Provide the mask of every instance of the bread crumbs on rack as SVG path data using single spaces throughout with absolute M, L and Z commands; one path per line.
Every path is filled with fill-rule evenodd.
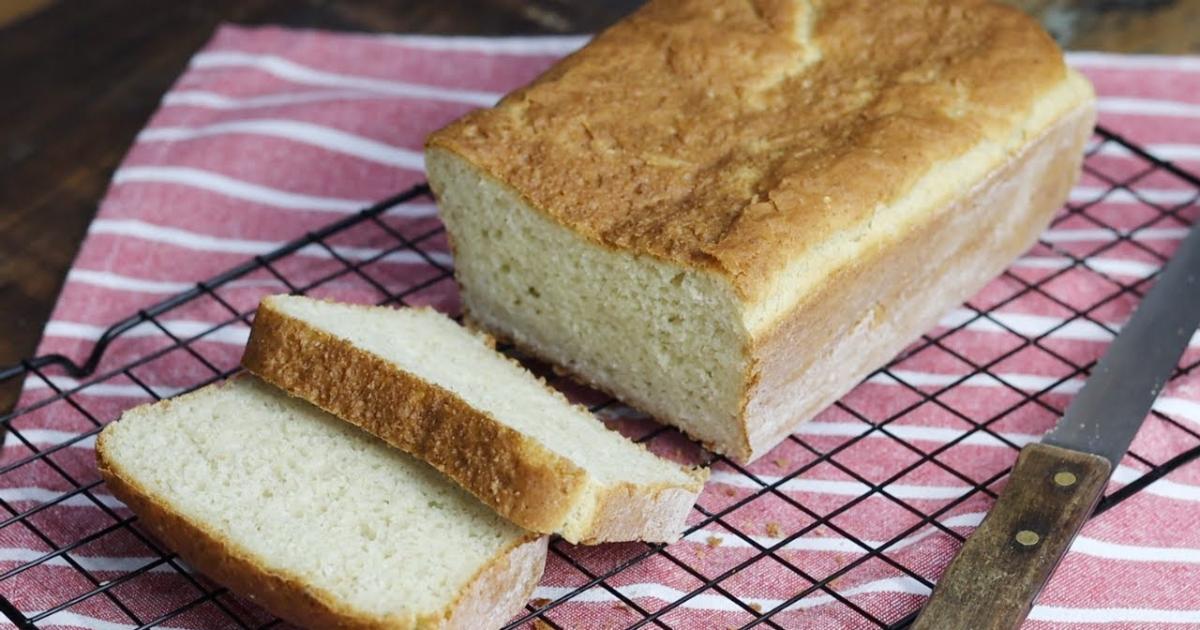
M 777 458 L 772 461 L 778 468 L 782 469 L 786 469 L 790 465 L 790 461 L 785 458 Z
M 762 613 L 762 605 L 757 602 L 750 602 L 748 606 L 757 613 Z
M 766 531 L 768 535 L 774 538 L 778 538 L 782 536 L 782 528 L 778 523 L 771 521 L 766 524 Z
M 707 536 L 706 543 L 709 548 L 715 548 L 719 547 L 722 543 L 722 538 L 715 536 Z
M 544 607 L 549 604 L 551 600 L 547 598 L 535 598 L 530 601 L 530 603 L 533 607 L 539 609 Z

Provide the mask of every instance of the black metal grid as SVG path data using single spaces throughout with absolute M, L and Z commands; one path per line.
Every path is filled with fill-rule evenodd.
M 932 588 L 930 572 L 889 556 L 889 547 L 927 527 L 960 542 L 964 537 L 939 519 L 975 495 L 996 498 L 995 486 L 1011 469 L 1006 465 L 986 479 L 975 479 L 947 463 L 943 455 L 974 434 L 986 435 L 1007 445 L 1009 464 L 1019 448 L 996 427 L 1013 410 L 1030 404 L 1059 415 L 1062 402 L 1046 395 L 1067 381 L 1086 377 L 1092 363 L 1079 364 L 1058 351 L 1048 340 L 1057 329 L 1081 321 L 1115 333 L 1096 313 L 1115 300 L 1141 297 L 1151 277 L 1125 280 L 1091 267 L 1089 261 L 1115 247 L 1133 247 L 1154 267 L 1166 262 L 1163 253 L 1138 238 L 1139 229 L 1153 227 L 1187 227 L 1200 194 L 1200 180 L 1100 127 L 1084 170 L 1107 189 L 1092 202 L 1070 205 L 1054 222 L 1081 221 L 1112 234 L 1106 243 L 1082 252 L 1043 241 L 1038 245 L 1067 261 L 1062 268 L 1033 279 L 1008 271 L 1004 277 L 1014 288 L 1007 298 L 984 306 L 969 304 L 970 319 L 925 336 L 876 375 L 893 380 L 912 394 L 910 402 L 882 417 L 870 417 L 843 400 L 837 409 L 863 423 L 862 432 L 830 446 L 792 435 L 789 445 L 803 462 L 770 481 L 733 462 L 706 454 L 707 461 L 744 477 L 752 490 L 714 509 L 699 503 L 687 533 L 718 526 L 750 547 L 749 557 L 716 568 L 704 566 L 672 546 L 642 544 L 622 546 L 621 561 L 597 568 L 580 550 L 556 539 L 551 545 L 551 561 L 562 563 L 578 574 L 577 584 L 559 597 L 531 601 L 525 614 L 507 627 L 527 626 L 536 621 L 553 628 L 572 625 L 560 615 L 562 607 L 589 589 L 601 588 L 617 600 L 609 616 L 596 622 L 627 627 L 672 627 L 674 613 L 689 600 L 701 595 L 725 597 L 743 613 L 742 626 L 786 627 L 780 612 L 811 594 L 823 594 L 841 604 L 848 626 L 902 627 L 912 619 L 920 598 L 898 608 L 865 607 L 839 591 L 838 580 L 868 563 L 879 563 Z M 215 359 L 203 349 L 206 337 L 250 323 L 254 308 L 240 308 L 221 289 L 254 274 L 263 274 L 295 293 L 306 293 L 347 278 L 376 291 L 381 304 L 405 304 L 430 287 L 452 280 L 452 270 L 429 251 L 428 243 L 443 231 L 436 222 L 410 234 L 385 220 L 393 209 L 418 200 L 429 201 L 429 191 L 423 184 L 219 275 L 110 327 L 81 365 L 60 354 L 37 357 L 0 371 L 0 382 L 23 378 L 39 379 L 50 394 L 0 419 L 10 442 L 22 445 L 29 453 L 0 465 L 0 479 L 24 468 L 38 466 L 63 489 L 20 508 L 0 497 L 0 536 L 11 527 L 45 547 L 45 552 L 0 571 L 0 609 L 18 628 L 36 628 L 51 615 L 83 605 L 118 610 L 133 627 L 173 625 L 202 608 L 215 609 L 227 627 L 266 628 L 280 622 L 193 572 L 135 525 L 136 519 L 98 497 L 99 476 L 63 454 L 93 438 L 118 410 L 90 408 L 77 398 L 89 388 L 120 381 L 156 400 L 170 393 L 149 385 L 137 374 L 164 356 L 183 351 L 208 372 L 185 389 L 197 388 L 235 373 L 237 363 Z M 1099 515 L 1200 454 L 1200 433 L 1156 411 L 1150 420 L 1172 435 L 1180 448 L 1164 461 L 1131 451 L 1129 458 L 1145 474 L 1103 498 Z M 613 578 L 651 559 L 676 567 L 693 580 L 696 587 L 659 607 L 640 603 L 612 585 Z M 868 489 L 831 510 L 817 510 L 784 493 L 780 486 L 818 467 L 830 468 Z M 739 572 L 767 561 L 805 585 L 770 610 L 737 596 L 728 584 Z M 838 518 L 876 495 L 911 516 L 911 522 L 880 545 L 869 544 L 838 523 Z M 970 488 L 963 496 L 924 508 L 891 493 L 887 488 L 921 466 L 932 466 Z M 932 405 L 965 423 L 963 434 L 932 449 L 916 445 L 893 430 L 895 421 L 924 405 Z M 805 524 L 781 533 L 780 540 L 767 546 L 735 525 L 732 514 L 756 501 L 774 501 L 804 516 Z M 833 533 L 862 549 L 858 556 L 836 568 L 804 566 L 779 553 L 787 544 L 816 532 Z M 886 438 L 910 451 L 913 459 L 883 479 L 872 479 L 837 459 L 870 436 Z M 1070 313 L 1060 324 L 1034 337 L 1022 336 L 993 313 L 1006 304 L 1034 294 Z M 1019 352 L 1042 351 L 1070 367 L 1057 380 L 1036 392 L 1008 383 L 996 367 Z M 1004 410 L 982 419 L 959 410 L 942 395 L 978 376 L 998 380 L 1015 398 Z M 971 367 L 966 374 L 934 389 L 908 383 L 894 367 L 927 348 L 943 352 Z M 21 607 L 11 597 L 19 580 L 36 579 L 38 569 L 51 564 L 70 566 L 79 584 L 71 596 Z M 26 437 L 20 420 L 55 404 L 87 421 L 83 431 L 48 447 Z M 956 349 L 951 337 L 975 321 L 1007 331 L 1016 342 L 1006 351 L 981 362 Z M 102 539 L 118 535 L 147 554 L 137 566 L 96 568 L 75 553 Z M 1076 268 L 1085 268 L 1112 285 L 1087 307 L 1064 299 L 1054 289 L 1055 279 Z M 101 521 L 70 540 L 51 534 L 42 519 L 56 508 L 80 503 L 99 512 Z M 419 282 L 398 287 L 369 270 L 372 264 L 397 252 L 415 253 L 428 271 Z M 1115 229 L 1089 210 L 1111 194 L 1133 195 L 1146 221 L 1134 229 Z M 163 323 L 163 318 L 200 301 L 223 308 L 224 319 L 204 330 L 183 336 Z M 165 342 L 112 368 L 104 364 L 110 346 L 137 327 L 153 326 Z M 137 582 L 163 572 L 177 577 L 182 584 L 180 597 L 148 611 L 136 603 Z M 327 253 L 335 268 L 301 283 L 282 264 L 302 250 L 316 246 Z M 367 257 L 351 258 L 336 242 L 347 233 L 365 226 L 387 236 L 390 244 Z M 1139 189 L 1142 183 L 1163 175 L 1185 183 L 1190 193 L 1173 204 L 1146 197 Z M 1095 157 L 1106 147 L 1131 154 L 1138 167 L 1114 176 Z M 671 432 L 659 426 L 637 438 L 647 443 Z M 1195 371 L 1200 359 L 1180 366 L 1175 378 Z M 87 379 L 64 387 L 54 373 Z M 592 405 L 596 412 L 615 404 L 611 400 Z

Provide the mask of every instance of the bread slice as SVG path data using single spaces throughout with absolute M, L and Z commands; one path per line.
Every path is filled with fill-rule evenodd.
M 490 337 L 470 331 L 434 310 L 346 305 L 293 296 L 272 296 L 261 301 L 242 363 L 245 367 L 266 380 L 366 430 L 432 464 L 514 523 L 533 531 L 559 534 L 570 542 L 677 541 L 708 471 L 689 470 L 659 457 L 608 428 L 585 409 L 574 404 L 512 360 L 494 351 Z
M 98 466 L 109 487 L 154 534 L 200 571 L 246 595 L 286 621 L 312 628 L 495 628 L 519 612 L 538 582 L 544 567 L 548 539 L 513 526 L 428 466 L 316 408 L 247 376 L 162 402 L 129 410 L 102 431 L 97 444 Z
M 653 0 L 493 108 L 472 112 L 427 139 L 426 165 L 455 254 L 455 269 L 467 319 L 702 440 L 713 449 L 745 462 L 758 457 L 936 323 L 942 313 L 972 295 L 1036 240 L 1077 179 L 1084 144 L 1094 123 L 1094 96 L 1088 81 L 1068 68 L 1052 39 L 1021 11 L 985 0 L 779 0 Z

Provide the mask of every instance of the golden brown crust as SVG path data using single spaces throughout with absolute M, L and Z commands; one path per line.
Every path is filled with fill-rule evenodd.
M 873 212 L 902 196 L 922 174 L 986 141 L 1010 148 L 1021 145 L 1020 128 L 1037 100 L 1067 77 L 1059 49 L 1040 27 L 1021 12 L 986 0 L 898 1 L 854 0 L 654 0 L 526 87 L 506 97 L 497 107 L 472 113 L 431 136 L 427 145 L 454 152 L 518 190 L 529 204 L 596 244 L 726 273 L 743 297 L 756 295 L 774 273 L 806 251 L 871 220 Z
M 705 475 L 696 471 L 688 487 L 650 484 L 632 486 L 631 496 L 639 499 L 624 506 L 602 501 L 587 520 L 579 522 L 574 514 L 594 497 L 588 493 L 596 484 L 580 466 L 471 406 L 455 393 L 401 370 L 388 361 L 272 308 L 269 297 L 259 306 L 242 364 L 261 378 L 369 432 L 433 465 L 502 515 L 523 528 L 543 533 L 558 533 L 573 543 L 642 540 L 657 542 L 677 539 L 687 512 L 700 492 Z M 686 499 L 687 503 L 681 514 L 679 504 Z
M 110 491 L 131 509 L 154 535 L 195 568 L 220 583 L 248 597 L 276 616 L 302 627 L 355 630 L 473 628 L 516 614 L 536 586 L 544 566 L 547 538 L 532 533 L 514 541 L 510 547 L 500 552 L 463 587 L 446 610 L 434 613 L 379 617 L 349 608 L 332 595 L 284 571 L 274 570 L 257 562 L 244 550 L 220 535 L 174 511 L 167 502 L 144 489 L 113 460 L 107 456 L 106 431 L 101 433 L 96 446 L 97 466 Z

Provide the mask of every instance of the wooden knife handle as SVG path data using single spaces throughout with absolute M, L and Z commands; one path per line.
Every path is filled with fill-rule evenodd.
M 1101 497 L 1111 472 L 1109 460 L 1098 456 L 1035 442 L 1022 449 L 1005 489 L 978 529 L 971 535 L 946 570 L 912 627 L 918 630 L 1016 629 L 1024 621 L 1034 601 Z

